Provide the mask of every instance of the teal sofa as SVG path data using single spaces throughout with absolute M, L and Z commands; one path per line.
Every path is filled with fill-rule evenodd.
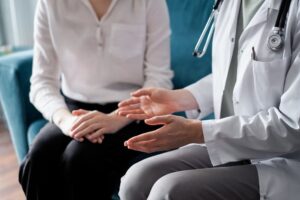
M 32 105 L 29 101 L 29 81 L 32 70 L 32 63 L 33 51 L 29 50 L 16 53 L 6 56 L 0 57 L 0 100 L 11 136 L 13 143 L 19 162 L 23 159 L 27 152 L 31 143 L 36 135 L 46 122 L 41 115 Z M 214 0 L 167 0 L 170 13 L 172 33 L 171 42 L 171 66 L 175 73 L 173 81 L 175 88 L 182 88 L 198 80 L 211 72 L 211 47 L 209 47 L 208 53 L 203 59 L 196 59 L 191 55 L 200 33 L 203 29 L 213 6 Z

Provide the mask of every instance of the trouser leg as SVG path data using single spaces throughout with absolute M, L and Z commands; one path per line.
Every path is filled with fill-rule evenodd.
M 64 184 L 66 187 L 67 195 L 68 199 L 76 200 L 83 199 L 95 199 L 102 200 L 111 199 L 112 194 L 117 189 L 121 177 L 126 171 L 132 163 L 136 159 L 140 156 L 143 156 L 143 153 L 130 150 L 124 147 L 124 141 L 140 133 L 146 132 L 154 129 L 156 127 L 151 127 L 147 126 L 143 123 L 138 124 L 136 123 L 132 123 L 121 130 L 117 133 L 112 135 L 106 135 L 102 144 L 94 144 L 87 141 L 82 143 L 75 141 L 73 141 L 69 144 L 64 152 L 62 162 L 64 173 Z
M 153 186 L 149 195 L 148 200 L 180 200 L 184 199 L 195 200 L 260 200 L 257 172 L 255 165 L 243 165 L 241 166 L 220 167 L 214 168 L 208 168 L 192 170 L 187 170 L 171 173 L 160 178 Z
M 33 200 L 62 199 L 66 200 L 71 199 L 110 199 L 113 190 L 118 186 L 120 178 L 132 163 L 148 155 L 125 148 L 123 144 L 129 138 L 138 134 L 153 130 L 158 127 L 152 127 L 148 126 L 143 123 L 132 123 L 113 135 L 106 135 L 103 144 L 93 144 L 87 141 L 82 143 L 75 141 L 71 138 L 66 136 L 54 125 L 49 123 L 39 133 L 28 154 L 20 167 L 19 180 L 28 199 Z M 97 110 L 104 113 L 110 113 L 118 107 L 116 103 L 104 105 L 82 103 L 66 98 L 66 102 L 70 110 L 78 109 Z
M 130 168 L 122 179 L 119 194 L 122 200 L 140 200 L 148 198 L 152 200 L 167 199 L 170 192 L 167 187 L 168 183 L 172 189 L 172 185 L 171 181 L 164 181 L 164 177 L 170 176 L 173 174 L 179 173 L 179 183 L 181 177 L 185 180 L 191 179 L 191 190 L 182 191 L 182 195 L 187 195 L 187 192 L 192 194 L 186 198 L 185 196 L 181 196 L 178 199 L 189 199 L 198 195 L 193 193 L 194 190 L 198 190 L 197 186 L 203 185 L 205 183 L 198 183 L 192 179 L 191 175 L 184 179 L 183 175 L 190 170 L 199 170 L 203 169 L 208 170 L 220 169 L 218 168 L 213 168 L 208 155 L 206 147 L 203 147 L 199 145 L 191 145 L 153 157 L 144 160 L 134 165 Z M 251 183 L 252 184 L 258 188 L 258 181 L 255 177 Z M 257 178 L 256 168 L 251 165 L 251 170 Z M 176 199 L 172 195 L 170 199 Z M 176 184 L 174 178 L 171 180 Z M 189 187 L 188 181 L 183 183 L 186 183 Z M 258 190 L 254 190 L 256 195 Z M 213 176 L 210 181 L 214 180 Z M 224 172 L 220 172 L 221 175 Z M 161 190 L 157 189 L 161 187 Z
M 71 139 L 63 134 L 58 127 L 50 123 L 48 123 L 40 132 L 37 136 L 29 152 L 23 161 L 20 167 L 19 174 L 19 181 L 21 184 L 26 196 L 28 200 L 47 200 L 60 199 L 61 189 L 60 180 L 59 182 L 60 175 L 59 164 L 60 156 Z
M 205 148 L 197 145 L 198 146 L 189 146 L 148 158 L 142 161 L 137 163 L 130 168 L 125 175 L 121 180 L 119 195 L 122 200 L 138 200 L 147 199 L 152 187 L 156 181 L 165 175 L 173 172 L 190 169 L 205 168 L 213 167 L 212 166 Z

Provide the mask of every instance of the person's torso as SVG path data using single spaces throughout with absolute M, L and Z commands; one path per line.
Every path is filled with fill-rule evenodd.
M 47 2 L 48 18 L 51 38 L 57 58 L 58 64 L 62 74 L 62 90 L 67 96 L 72 93 L 73 98 L 89 102 L 99 102 L 99 99 L 110 99 L 106 95 L 112 96 L 114 90 L 118 94 L 123 93 L 127 95 L 132 91 L 141 87 L 144 81 L 144 59 L 146 35 L 146 24 L 147 4 L 145 0 L 113 0 L 108 10 L 99 22 L 89 0 L 52 0 Z M 89 99 L 84 98 L 90 97 Z
M 239 44 L 237 48 L 238 66 L 235 86 L 234 87 L 232 100 L 235 114 L 249 116 L 253 115 L 260 111 L 265 110 L 273 106 L 279 107 L 280 98 L 284 90 L 284 84 L 287 71 L 290 65 L 293 30 L 295 15 L 298 6 L 291 6 L 285 32 L 285 44 L 282 50 L 276 52 L 269 49 L 267 44 L 269 35 L 275 24 L 281 0 L 266 0 L 243 31 L 239 39 Z M 236 27 L 240 5 L 240 1 L 228 1 L 224 0 L 217 17 L 216 27 L 213 44 L 213 75 L 214 97 L 214 104 L 216 117 L 220 118 L 221 102 L 223 93 L 236 40 Z M 253 51 L 255 51 L 255 59 L 253 56 Z M 225 11 L 230 10 L 230 12 Z
M 293 0 L 289 10 L 287 22 L 285 26 L 284 41 L 284 47 L 279 51 L 274 51 L 270 50 L 267 43 L 269 35 L 274 26 L 278 13 L 281 0 L 266 0 L 247 26 L 242 33 L 239 40 L 238 50 L 238 66 L 235 86 L 233 92 L 234 114 L 240 116 L 253 116 L 260 112 L 266 112 L 273 107 L 278 108 L 282 100 L 281 98 L 287 87 L 285 83 L 289 82 L 287 74 L 291 65 L 291 61 L 295 55 L 292 55 L 294 46 L 295 28 L 297 24 L 296 20 L 299 7 L 299 0 Z M 218 119 L 220 117 L 221 103 L 223 93 L 235 43 L 236 28 L 238 12 L 240 5 L 240 0 L 236 1 L 228 1 L 224 0 L 217 18 L 216 27 L 213 44 L 213 83 L 215 114 Z M 260 194 L 262 199 L 266 198 L 274 200 L 288 199 L 297 200 L 300 186 L 299 180 L 300 176 L 299 168 L 300 164 L 300 151 L 296 152 L 256 163 L 258 170 L 260 186 Z

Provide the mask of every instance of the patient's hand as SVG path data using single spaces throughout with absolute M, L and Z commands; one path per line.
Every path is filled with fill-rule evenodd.
M 77 119 L 77 116 L 72 115 L 68 109 L 63 108 L 56 111 L 53 116 L 53 121 L 61 130 L 65 135 L 70 136 L 71 129 L 73 125 Z
M 115 133 L 132 121 L 122 117 L 118 116 L 115 112 L 109 114 L 105 114 L 98 111 L 89 111 L 81 109 L 80 110 L 76 110 L 71 113 L 75 116 L 78 116 L 78 118 L 71 128 L 71 134 L 70 132 L 71 137 L 72 137 L 77 140 L 82 140 L 80 139 L 85 138 L 94 143 L 102 143 L 102 142 L 104 138 L 104 134 L 113 134 Z

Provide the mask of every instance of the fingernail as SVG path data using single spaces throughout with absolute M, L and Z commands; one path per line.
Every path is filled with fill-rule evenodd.
M 124 143 L 124 146 L 128 147 L 126 146 L 128 146 L 128 142 L 126 140 Z

